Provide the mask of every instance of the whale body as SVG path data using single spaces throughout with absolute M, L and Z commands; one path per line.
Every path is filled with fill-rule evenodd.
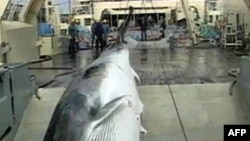
M 51 119 L 45 136 L 43 141 L 139 141 L 140 139 L 141 124 L 141 120 L 140 116 L 143 111 L 143 105 L 139 97 L 136 85 L 136 81 L 140 82 L 140 78 L 133 69 L 130 64 L 129 57 L 129 49 L 122 43 L 117 44 L 112 44 L 101 54 L 99 58 L 82 70 L 81 74 L 74 80 L 70 83 L 57 105 Z

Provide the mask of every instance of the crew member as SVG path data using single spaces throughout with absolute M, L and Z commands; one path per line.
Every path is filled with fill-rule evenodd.
M 141 23 L 140 27 L 141 25 L 141 41 L 146 41 L 147 39 L 147 28 L 148 24 L 146 23 L 148 23 L 146 15 L 143 19 L 142 17 Z
M 75 47 L 76 43 L 77 31 L 76 25 L 75 27 L 75 22 L 76 21 L 72 20 L 69 27 L 68 28 L 68 32 L 70 41 L 69 46 L 69 52 L 70 58 L 71 58 L 75 57 L 76 49 L 76 45 Z
M 96 37 L 96 41 L 95 45 L 96 51 L 96 55 L 98 56 L 100 52 L 99 53 L 99 49 L 100 47 L 102 52 L 103 50 L 103 46 L 104 48 L 103 42 L 103 38 L 104 32 L 102 23 L 98 21 L 98 23 L 97 21 L 94 27 L 94 33 Z
M 166 25 L 166 21 L 165 18 L 162 18 L 160 25 L 160 30 L 162 34 L 162 38 L 165 38 Z
M 95 39 L 96 41 L 96 36 L 94 32 L 94 28 L 96 24 L 96 20 L 94 18 L 93 20 L 93 24 L 91 26 L 91 31 L 92 35 L 91 33 L 92 40 L 91 45 L 92 43 L 92 47 L 94 47 Z
M 104 33 L 103 38 L 103 46 L 105 47 L 107 45 L 108 41 L 108 34 L 110 33 L 110 29 L 108 23 L 106 19 L 104 19 L 103 22 L 103 33 L 104 31 L 103 35 Z
M 80 20 L 78 20 L 80 19 L 76 20 L 76 26 L 77 32 L 76 39 L 75 43 L 77 51 L 78 50 L 80 50 L 79 44 L 80 40 L 79 34 L 81 29 Z
M 225 18 L 221 19 L 220 19 L 216 21 L 216 25 L 215 28 L 217 32 L 216 41 L 216 46 L 220 46 L 221 40 L 222 36 L 221 38 L 222 34 L 222 31 L 225 27 L 227 24 L 227 22 Z

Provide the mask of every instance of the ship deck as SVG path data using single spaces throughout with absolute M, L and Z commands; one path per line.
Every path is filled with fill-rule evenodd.
M 141 141 L 223 141 L 223 124 L 250 124 L 249 116 L 237 92 L 232 96 L 228 95 L 229 84 L 233 79 L 227 74 L 229 69 L 239 66 L 239 58 L 234 55 L 231 50 L 224 50 L 219 48 L 209 47 L 186 48 L 184 47 L 171 49 L 167 48 L 158 48 L 150 44 L 140 43 L 135 49 L 131 49 L 131 64 L 136 71 L 140 75 L 142 82 L 138 87 L 139 93 L 142 100 L 145 105 L 145 112 L 142 123 L 148 131 L 147 136 L 141 135 Z M 63 91 L 68 84 L 76 76 L 72 75 L 68 75 L 56 79 L 55 81 L 44 89 L 40 89 L 41 102 L 33 98 L 26 110 L 20 127 L 16 136 L 15 141 L 37 141 L 42 140 L 49 121 L 54 108 Z M 76 60 L 72 60 L 65 54 L 55 56 L 53 62 L 48 62 L 42 64 L 46 66 L 69 66 L 81 68 L 90 63 L 93 59 L 92 50 L 87 50 L 78 52 Z M 49 71 L 33 70 L 33 72 L 39 74 L 37 79 L 39 84 L 46 83 L 57 74 L 62 72 L 58 71 Z
M 249 124 L 250 122 L 245 110 L 239 99 L 238 95 L 230 96 L 228 94 L 229 83 L 218 83 L 216 84 L 195 84 L 173 85 L 151 85 L 139 86 L 138 89 L 142 100 L 145 105 L 145 112 L 142 123 L 144 127 L 148 130 L 148 135 L 141 135 L 141 141 L 212 141 L 223 141 L 223 128 L 224 124 Z M 52 114 L 57 102 L 61 96 L 65 88 L 50 88 L 48 89 L 41 89 L 40 94 L 43 100 L 39 101 L 33 98 L 29 104 L 24 114 L 23 120 L 18 131 L 14 141 L 42 141 L 44 135 Z

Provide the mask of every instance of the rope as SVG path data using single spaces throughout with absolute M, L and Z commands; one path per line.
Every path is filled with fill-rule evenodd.
M 240 71 L 240 69 L 238 68 L 232 68 L 234 69 L 230 69 L 228 72 L 229 76 L 231 76 L 235 78 L 237 77 Z
M 129 6 L 129 4 L 130 0 L 127 0 L 127 2 L 125 8 L 128 8 Z M 124 10 L 123 20 L 124 19 L 126 18 L 126 10 Z M 120 10 L 122 8 L 121 5 L 122 0 L 121 2 L 120 0 Z
M 130 0 L 127 0 L 126 6 L 128 9 L 129 5 Z M 126 18 L 125 14 L 126 16 L 126 10 L 123 12 L 125 12 L 124 16 L 124 20 Z
M 128 8 L 129 6 L 129 4 L 130 0 L 127 0 L 126 6 L 124 7 Z M 126 19 L 126 10 L 124 10 L 124 14 L 122 19 Z M 122 1 L 120 1 L 120 9 L 122 9 L 121 4 Z M 118 17 L 118 19 L 119 19 L 119 18 Z
M 230 69 L 228 72 L 228 75 L 234 77 L 235 79 L 231 84 L 229 88 L 229 95 L 233 95 L 233 89 L 234 87 L 237 83 L 237 76 L 238 76 L 240 72 L 240 68 L 232 68 L 234 69 Z
M 141 3 L 140 7 L 143 7 L 146 14 L 146 11 L 147 13 L 145 2 L 145 0 L 142 0 Z M 150 0 L 151 5 L 153 9 L 154 13 L 156 13 L 156 9 L 154 5 L 153 4 L 152 0 Z M 137 20 L 139 15 L 141 14 L 142 10 L 142 8 L 139 9 L 139 13 L 136 17 L 135 15 L 135 19 L 134 19 L 136 23 L 136 19 Z M 127 0 L 126 7 L 130 6 L 129 5 L 130 0 Z M 152 35 L 153 35 L 153 31 L 154 30 L 150 29 Z M 124 18 L 125 20 L 126 10 L 125 12 Z M 157 15 L 157 20 L 158 22 L 159 18 Z M 136 30 L 135 32 L 134 30 L 132 34 L 135 34 Z M 121 8 L 121 1 L 120 3 L 120 10 Z
M 156 9 L 153 4 L 152 0 L 150 0 L 151 5 L 153 9 L 154 13 L 156 13 Z M 151 29 L 150 29 L 152 37 L 153 35 L 153 30 Z M 157 13 L 157 19 L 158 23 L 159 23 L 158 19 L 159 20 L 158 14 Z M 156 41 L 153 42 L 156 44 Z M 165 35 L 165 31 L 163 31 L 164 33 Z
M 155 14 L 156 13 L 156 9 L 154 5 L 153 4 L 152 0 L 149 0 L 151 4 L 153 10 Z M 154 30 L 150 29 L 151 34 L 153 37 L 153 31 Z M 144 9 L 145 7 L 145 2 L 144 4 L 145 0 L 142 0 L 142 1 L 144 5 Z M 157 20 L 159 24 L 159 18 L 157 13 Z M 153 42 L 156 44 L 156 41 Z M 145 11 L 146 13 L 146 8 Z M 165 35 L 165 30 L 164 33 Z
M 127 0 L 126 7 L 129 7 L 129 4 L 130 0 Z M 125 13 L 126 15 L 126 12 Z

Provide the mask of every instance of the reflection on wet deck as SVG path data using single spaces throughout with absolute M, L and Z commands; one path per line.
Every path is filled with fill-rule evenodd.
M 192 84 L 194 83 L 199 84 L 208 83 L 225 82 L 229 82 L 233 79 L 228 75 L 228 70 L 235 67 L 238 67 L 239 63 L 239 58 L 234 55 L 231 51 L 211 47 L 199 48 L 160 48 L 144 45 L 140 43 L 137 48 L 130 50 L 130 57 L 132 66 L 139 75 L 142 81 L 142 85 L 159 84 L 159 85 L 168 84 Z M 74 67 L 78 69 L 82 68 L 93 61 L 93 55 L 92 50 L 79 51 L 75 60 L 70 59 L 67 54 L 63 54 L 54 56 L 53 62 L 46 62 L 44 66 L 59 66 Z M 38 78 L 38 83 L 43 83 L 62 71 L 56 71 L 38 70 L 34 71 Z M 66 86 L 74 77 L 74 75 L 68 75 L 55 79 L 57 80 L 48 87 Z
M 229 51 L 224 50 L 215 48 L 206 48 L 202 49 L 186 48 L 176 48 L 172 49 L 151 49 L 150 50 L 144 49 L 135 50 L 131 51 L 131 63 L 140 76 L 144 85 L 151 84 L 179 84 L 200 83 L 204 83 L 227 82 L 232 80 L 228 75 L 228 70 L 232 68 L 237 67 L 239 62 L 238 58 L 234 54 Z

